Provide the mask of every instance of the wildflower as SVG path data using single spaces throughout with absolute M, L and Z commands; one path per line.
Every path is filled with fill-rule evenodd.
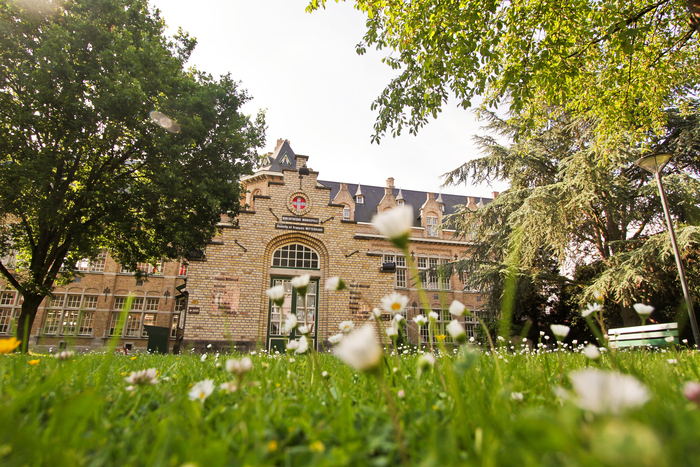
M 666 342 L 669 343 L 674 343 L 675 341 L 675 337 L 673 336 L 667 336 L 665 339 Z
M 237 386 L 236 382 L 232 381 L 229 382 L 221 383 L 220 388 L 228 393 L 231 393 L 237 391 Z
M 322 373 L 322 377 L 327 379 L 329 376 L 328 372 L 324 370 Z
M 135 361 L 137 357 L 135 356 L 129 358 L 133 361 L 134 359 Z
M 75 352 L 73 351 L 65 350 L 55 355 L 56 360 L 57 359 L 63 361 L 73 358 L 75 356 Z
M 402 313 L 407 305 L 409 301 L 408 297 L 395 292 L 390 295 L 385 296 L 381 300 L 381 305 L 384 310 L 393 314 Z
M 296 354 L 304 354 L 308 349 L 308 341 L 306 337 L 302 335 L 298 341 L 300 343 L 295 351 Z
M 461 343 L 466 342 L 467 337 L 466 332 L 463 326 L 456 320 L 453 320 L 445 327 L 448 332 L 456 342 Z
M 569 375 L 573 385 L 574 390 L 578 396 L 577 402 L 580 408 L 600 414 L 605 413 L 619 414 L 625 409 L 644 405 L 649 399 L 649 395 L 645 386 L 632 376 L 613 372 L 609 372 L 592 369 L 587 369 L 574 372 Z
M 392 339 L 398 335 L 398 326 L 396 322 L 392 320 L 385 330 L 386 335 Z
M 405 320 L 402 314 L 396 314 L 393 319 L 397 325 L 400 325 L 405 324 Z
M 297 319 L 295 315 L 287 314 L 285 314 L 285 316 L 283 328 L 285 334 L 289 333 L 290 332 L 296 327 L 298 323 Z
M 348 365 L 358 370 L 368 371 L 374 369 L 380 362 L 382 354 L 382 349 L 377 341 L 374 327 L 370 324 L 366 324 L 354 332 L 346 336 L 334 350 L 335 354 Z
M 370 317 L 370 319 L 377 319 L 381 317 L 382 313 L 382 311 L 378 308 L 375 307 L 371 312 Z
M 449 308 L 449 311 L 452 315 L 457 316 L 463 316 L 468 313 L 468 312 L 465 305 L 460 302 L 456 300 L 454 300 L 451 304 Z
M 292 287 L 296 290 L 299 295 L 305 296 L 307 292 L 308 286 L 310 279 L 310 274 L 302 274 L 304 275 L 297 276 L 291 279 L 291 283 Z
M 439 316 L 437 312 L 431 311 L 428 315 L 429 321 L 434 323 L 435 322 L 439 319 Z
M 300 334 L 304 335 L 308 334 L 310 330 L 308 325 L 302 325 L 297 328 Z
M 206 349 L 211 349 L 212 348 L 212 344 L 208 344 L 206 347 L 208 348 Z
M 240 360 L 235 359 L 231 359 L 227 360 L 226 364 L 226 368 L 227 372 L 238 375 L 242 375 L 248 372 L 252 369 L 253 365 L 252 361 L 249 357 L 245 357 Z
M 154 368 L 149 368 L 151 369 L 142 370 L 135 372 L 131 372 L 129 376 L 124 378 L 126 382 L 132 385 L 139 386 L 154 385 L 158 382 L 157 377 L 157 370 Z
M 427 318 L 423 315 L 422 314 L 414 317 L 413 320 L 418 326 L 425 326 L 427 323 Z
M 33 366 L 39 364 L 40 360 L 41 359 L 32 359 L 34 360 L 29 360 L 28 363 Z
M 404 249 L 408 247 L 408 242 L 413 222 L 413 209 L 409 206 L 404 205 L 385 211 L 374 216 L 372 223 L 377 230 L 383 235 L 387 237 L 393 244 L 399 248 Z
M 353 322 L 348 320 L 349 321 L 344 321 L 339 324 L 339 329 L 345 334 L 347 334 L 351 332 L 354 328 L 354 324 Z
M 700 405 L 700 383 L 693 381 L 689 381 L 685 383 L 683 391 L 684 396 L 691 402 Z
M 677 364 L 677 359 L 669 359 L 667 360 L 669 364 Z
M 405 396 L 405 391 L 402 389 L 400 389 L 397 393 L 397 397 L 400 398 L 404 398 Z
M 278 444 L 276 440 L 271 440 L 268 444 L 268 451 L 273 452 L 277 450 Z
M 18 347 L 22 342 L 13 337 L 12 338 L 0 340 L 0 354 L 6 354 L 11 352 Z
M 498 335 L 500 336 L 497 336 L 497 340 L 499 341 L 503 341 L 505 340 L 502 336 Z
M 328 338 L 328 339 L 330 343 L 335 345 L 341 342 L 343 338 L 344 334 L 340 333 L 340 334 L 333 335 Z
M 314 441 L 309 447 L 309 451 L 319 453 L 324 452 L 325 448 L 324 444 L 320 441 Z
M 426 371 L 434 366 L 436 362 L 436 358 L 432 354 L 428 353 L 420 356 L 417 361 L 417 366 L 420 371 Z
M 560 341 L 566 338 L 566 337 L 570 331 L 570 327 L 564 325 L 552 324 L 550 327 L 552 331 L 556 338 Z
M 540 336 L 544 336 L 545 334 L 545 332 L 543 331 L 541 331 L 539 332 Z
M 292 340 L 288 342 L 287 343 L 286 348 L 288 349 L 286 350 L 291 350 L 295 351 L 297 350 L 299 346 L 299 342 L 296 340 Z
M 340 278 L 336 276 L 328 279 L 325 284 L 325 290 L 340 291 L 346 289 L 346 283 Z
M 207 359 L 207 354 L 203 354 L 200 358 L 200 361 L 203 362 Z
M 203 402 L 207 397 L 213 393 L 214 389 L 214 382 L 210 379 L 206 379 L 195 384 L 190 391 L 188 395 L 191 400 L 199 400 Z
M 649 315 L 653 312 L 654 308 L 653 306 L 646 305 L 644 304 L 638 303 L 633 305 L 633 306 L 635 310 L 642 319 L 644 320 L 649 317 Z
M 601 354 L 597 347 L 591 344 L 588 344 L 583 350 L 584 355 L 588 358 L 592 360 L 597 360 L 600 358 Z
M 593 290 L 593 295 L 596 300 L 601 301 L 603 298 L 603 296 L 601 292 L 596 290 L 594 292 Z
M 285 291 L 283 285 L 278 285 L 266 290 L 266 293 L 275 305 L 279 307 L 283 305 L 285 297 Z
M 582 310 L 581 313 L 582 317 L 586 317 L 592 313 L 599 312 L 602 308 L 601 304 L 596 303 L 594 304 L 588 304 L 586 309 Z
M 520 392 L 512 392 L 510 396 L 512 400 L 517 401 L 523 401 L 524 399 L 524 397 L 522 393 Z

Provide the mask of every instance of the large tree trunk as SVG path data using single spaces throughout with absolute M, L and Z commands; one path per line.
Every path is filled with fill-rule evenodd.
M 689 22 L 691 27 L 696 31 L 700 31 L 700 0 L 686 0 L 689 12 Z
M 633 307 L 629 306 L 622 306 L 620 307 L 624 325 L 626 327 L 638 326 L 642 324 L 638 314 L 636 312 Z
M 21 351 L 26 353 L 28 350 L 32 327 L 39 307 L 44 298 L 44 295 L 25 295 L 23 298 L 22 308 L 18 320 L 16 338 L 22 342 L 20 347 Z

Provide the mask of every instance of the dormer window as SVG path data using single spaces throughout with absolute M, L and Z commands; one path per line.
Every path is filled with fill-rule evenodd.
M 362 195 L 358 195 L 356 198 L 356 204 L 364 204 L 364 196 Z
M 402 199 L 398 200 L 397 201 L 398 206 L 403 206 L 404 204 L 404 200 Z
M 426 219 L 427 236 L 432 237 L 437 237 L 438 235 L 438 219 L 437 217 L 427 216 Z
M 441 211 L 444 212 L 445 210 L 445 206 L 442 204 L 439 205 Z

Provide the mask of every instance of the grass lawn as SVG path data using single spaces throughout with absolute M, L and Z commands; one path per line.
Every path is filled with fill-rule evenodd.
M 419 361 L 419 354 L 386 355 L 379 372 L 367 373 L 355 371 L 332 354 L 319 354 L 316 365 L 310 355 L 250 355 L 253 367 L 240 378 L 226 371 L 226 361 L 241 355 L 129 355 L 98 354 L 76 355 L 64 361 L 49 355 L 0 355 L 0 466 L 134 466 L 374 465 L 583 466 L 700 466 L 700 409 L 683 395 L 686 382 L 700 380 L 697 352 L 687 350 L 608 352 L 595 362 L 576 350 L 531 353 L 505 347 L 498 353 L 461 349 L 451 356 L 439 358 L 437 367 Z M 133 372 L 151 368 L 157 369 L 157 383 L 136 385 L 124 380 Z M 212 380 L 215 390 L 191 394 L 194 386 L 203 380 Z M 610 376 L 615 369 L 631 377 L 588 382 L 590 376 Z M 578 395 L 572 384 L 581 375 L 581 387 L 575 388 L 588 394 Z M 576 373 L 586 368 L 602 370 L 606 373 Z M 236 390 L 220 389 L 222 383 L 236 384 Z

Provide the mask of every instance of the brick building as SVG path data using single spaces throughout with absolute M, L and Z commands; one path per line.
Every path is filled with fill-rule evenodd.
M 481 307 L 482 296 L 465 288 L 458 275 L 447 277 L 437 272 L 438 267 L 468 253 L 469 243 L 455 238 L 453 231 L 438 229 L 444 216 L 454 211 L 456 204 L 476 209 L 492 200 L 398 189 L 391 177 L 383 187 L 318 180 L 318 173 L 307 168 L 308 157 L 295 154 L 288 141 L 279 140 L 274 152 L 267 156 L 264 167 L 242 180 L 246 190 L 246 207 L 236 219 L 222 218 L 219 235 L 208 244 L 204 253 L 191 255 L 188 261 L 139 266 L 149 277 L 139 282 L 106 254 L 94 262 L 79 265 L 83 274 L 70 285 L 56 289 L 54 299 L 43 302 L 32 330 L 31 346 L 49 347 L 71 346 L 79 349 L 100 348 L 111 336 L 118 335 L 123 346 L 145 349 L 147 340 L 142 326 L 150 324 L 170 328 L 172 345 L 179 327 L 183 330 L 183 347 L 249 349 L 279 347 L 284 338 L 280 332 L 283 313 L 295 313 L 300 321 L 307 321 L 319 349 L 327 345 L 328 337 L 339 332 L 338 323 L 349 319 L 361 325 L 384 296 L 395 291 L 409 295 L 407 339 L 413 343 L 428 341 L 426 329 L 421 337 L 410 319 L 421 312 L 420 300 L 402 253 L 385 240 L 370 224 L 375 213 L 403 204 L 414 207 L 415 221 L 411 238 L 411 254 L 419 269 L 426 271 L 419 278 L 427 291 L 432 310 L 440 314 L 439 326 L 443 328 L 451 319 L 447 309 L 454 298 L 476 311 Z M 0 294 L 0 334 L 11 332 L 11 321 L 19 312 L 19 297 L 9 289 Z M 281 283 L 288 292 L 282 310 L 271 305 L 264 291 Z M 292 276 L 310 273 L 311 281 L 306 299 L 297 296 L 290 283 Z M 325 280 L 338 275 L 348 283 L 349 290 L 338 292 L 324 291 Z M 121 329 L 117 329 L 119 311 L 130 294 L 136 297 Z M 474 332 L 475 322 L 466 317 L 464 324 L 470 334 Z

